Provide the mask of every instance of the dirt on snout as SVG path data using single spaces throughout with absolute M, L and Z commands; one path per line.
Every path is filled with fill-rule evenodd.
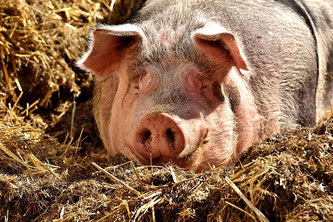
M 284 132 L 252 148 L 242 156 L 234 166 L 227 168 L 211 168 L 202 173 L 197 174 L 169 165 L 163 167 L 147 166 L 139 166 L 120 155 L 109 158 L 99 139 L 92 113 L 93 76 L 76 68 L 75 62 L 86 49 L 88 32 L 97 22 L 119 23 L 140 7 L 143 1 L 96 1 L 85 0 L 69 1 L 62 0 L 58 1 L 0 0 L 0 221 L 269 221 L 333 221 L 333 115 L 331 111 L 315 128 L 301 128 Z

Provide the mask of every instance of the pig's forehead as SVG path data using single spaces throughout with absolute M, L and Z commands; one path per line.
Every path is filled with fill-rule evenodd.
M 183 60 L 188 60 L 194 62 L 198 57 L 198 53 L 191 39 L 192 29 L 184 25 L 176 27 L 173 27 L 166 25 L 162 27 L 152 27 L 147 24 L 142 26 L 141 26 L 146 36 L 145 40 L 139 49 L 138 61 L 145 62 L 161 62 L 174 64 L 178 61 Z
M 175 7 L 170 6 L 165 8 L 159 13 L 152 14 L 148 11 L 144 12 L 137 17 L 137 19 L 132 22 L 142 29 L 145 36 L 145 40 L 141 46 L 137 58 L 138 64 L 152 63 L 161 65 L 161 63 L 166 64 L 162 67 L 170 67 L 174 66 L 178 63 L 182 63 L 186 60 L 203 69 L 207 68 L 207 59 L 198 52 L 191 38 L 192 33 L 198 29 L 203 27 L 207 22 L 215 19 L 211 17 L 209 18 L 195 10 L 189 10 L 190 13 L 182 14 L 181 12 L 177 12 Z M 177 1 L 172 1 L 169 2 L 177 5 Z
M 189 66 L 195 67 L 196 65 L 188 60 L 182 59 L 178 57 L 174 54 L 172 53 L 168 53 L 156 55 L 154 52 L 152 55 L 148 55 L 144 52 L 138 56 L 136 60 L 135 67 L 138 68 L 142 69 L 149 70 L 156 73 L 168 71 L 172 70 L 176 70 L 182 67 L 186 66 L 187 67 L 191 67 Z
M 211 68 L 213 67 L 208 58 L 200 56 L 195 56 L 196 52 L 192 52 L 194 53 L 186 57 L 177 56 L 175 53 L 167 53 L 163 55 L 162 54 L 158 57 L 153 55 L 155 57 L 149 57 L 146 53 L 141 53 L 137 58 L 134 65 L 134 70 L 144 70 L 159 75 L 165 75 L 169 73 L 173 75 L 178 74 L 176 75 L 184 74 L 188 71 L 193 70 L 190 72 L 198 72 L 207 74 L 208 73 L 212 73 L 216 71 Z
M 189 43 L 185 43 L 180 40 L 170 43 L 160 42 L 159 40 L 147 41 L 147 42 L 138 48 L 138 54 L 134 57 L 136 57 L 136 65 L 144 64 L 142 65 L 151 64 L 157 64 L 164 68 L 172 66 L 175 66 L 186 63 L 192 63 L 198 66 L 206 64 L 205 59 L 200 56 L 198 51 L 196 50 L 195 46 Z
M 190 40 L 190 36 L 194 29 L 190 24 L 180 24 L 176 26 L 170 24 L 170 21 L 166 21 L 162 24 L 157 25 L 153 24 L 153 21 L 147 21 L 147 22 L 137 25 L 142 28 L 143 31 L 147 40 L 147 44 L 151 47 L 157 46 L 166 48 L 166 49 L 170 50 L 178 44 L 182 43 L 185 39 L 188 43 Z M 153 44 L 155 45 L 150 45 Z

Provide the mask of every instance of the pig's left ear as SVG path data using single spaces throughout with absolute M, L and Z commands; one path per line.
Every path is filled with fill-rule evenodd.
M 141 44 L 145 38 L 145 36 L 141 28 L 137 26 L 130 24 L 126 24 L 122 25 L 111 26 L 107 25 L 100 25 L 91 33 L 89 50 L 85 54 L 76 64 L 81 68 L 92 72 L 98 76 L 105 76 L 113 73 L 118 70 L 120 63 L 124 57 L 130 53 L 134 53 L 129 51 L 135 47 Z
M 226 52 L 230 54 L 234 62 L 237 67 L 241 72 L 241 73 L 246 74 L 248 70 L 248 68 L 244 54 L 238 46 L 234 35 L 220 25 L 216 23 L 207 23 L 204 27 L 197 30 L 192 34 L 192 39 L 195 45 L 199 50 L 214 58 L 218 61 L 221 57 L 222 53 Z

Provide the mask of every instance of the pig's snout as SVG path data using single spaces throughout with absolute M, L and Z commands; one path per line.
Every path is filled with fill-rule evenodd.
M 160 113 L 152 113 L 143 118 L 139 124 L 134 137 L 133 148 L 136 149 L 136 152 L 147 161 L 158 158 L 163 157 L 174 158 L 178 156 L 184 149 L 186 145 L 186 141 L 184 133 L 173 117 L 166 114 Z

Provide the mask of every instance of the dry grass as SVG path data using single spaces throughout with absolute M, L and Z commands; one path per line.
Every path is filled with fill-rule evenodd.
M 1 220 L 9 218 L 9 221 L 48 221 L 57 219 L 67 221 L 125 221 L 129 220 L 138 221 L 203 221 L 207 220 L 226 221 L 267 221 L 266 217 L 272 221 L 329 221 L 333 219 L 333 169 L 332 149 L 333 145 L 333 118 L 329 118 L 313 129 L 304 128 L 287 132 L 263 143 L 251 149 L 230 169 L 211 169 L 200 174 L 193 174 L 171 165 L 163 167 L 136 166 L 131 162 L 127 162 L 119 155 L 109 161 L 103 149 L 96 149 L 83 155 L 79 154 L 79 148 L 75 142 L 71 145 L 61 144 L 38 129 L 34 129 L 27 125 L 0 124 L 1 137 L 0 142 L 0 201 L 3 206 L 0 210 Z
M 73 64 L 86 47 L 88 30 L 98 22 L 107 21 L 120 22 L 119 18 L 128 16 L 130 10 L 136 10 L 137 6 L 128 1 L 123 1 L 124 5 L 101 1 L 46 1 L 10 0 L 0 4 L 0 189 L 0 221 L 193 221 L 333 221 L 333 122 L 332 113 L 314 129 L 302 128 L 286 132 L 262 143 L 248 151 L 234 166 L 227 169 L 213 168 L 200 174 L 195 174 L 170 165 L 164 167 L 138 166 L 120 156 L 109 159 L 98 143 L 93 124 L 89 99 L 91 98 L 92 77 L 77 70 Z M 117 13 L 110 15 L 111 4 Z

